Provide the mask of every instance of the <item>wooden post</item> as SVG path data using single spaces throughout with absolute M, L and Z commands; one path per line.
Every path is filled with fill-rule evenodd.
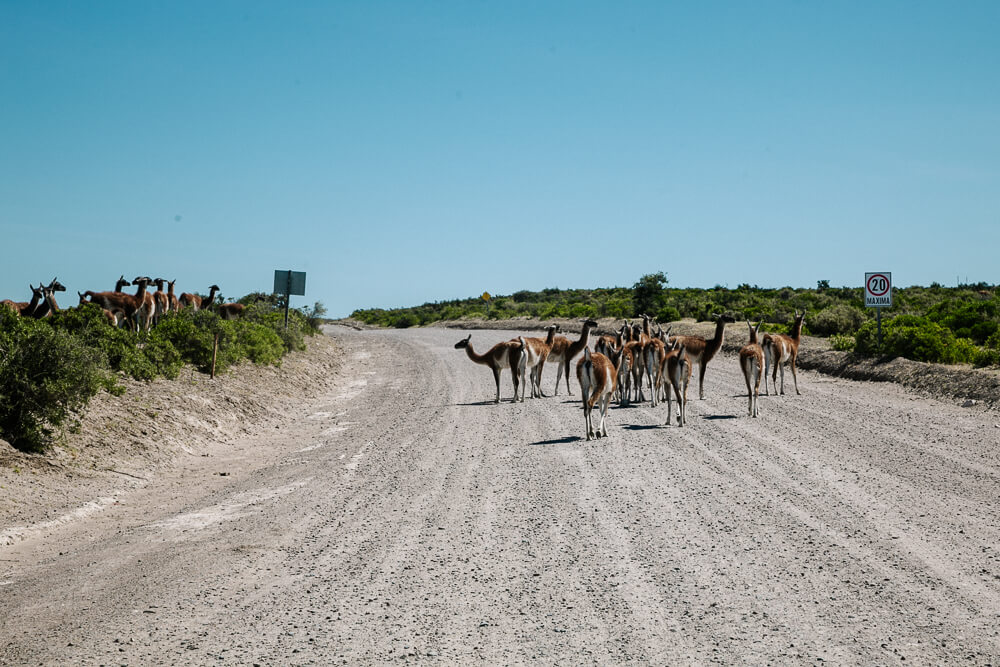
M 214 337 L 213 352 L 211 371 L 211 379 L 214 379 L 215 375 L 219 335 L 217 332 Z

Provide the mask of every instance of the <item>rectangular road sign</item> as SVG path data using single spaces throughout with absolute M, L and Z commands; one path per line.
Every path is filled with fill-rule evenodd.
M 888 308 L 892 306 L 892 297 L 891 272 L 869 272 L 865 274 L 865 307 Z
M 306 273 L 287 270 L 275 270 L 274 275 L 274 289 L 272 293 L 305 296 L 305 291 Z

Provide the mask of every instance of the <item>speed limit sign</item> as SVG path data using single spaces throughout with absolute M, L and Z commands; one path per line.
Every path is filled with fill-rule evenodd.
M 884 308 L 892 306 L 891 272 L 871 272 L 865 274 L 865 306 L 869 307 Z

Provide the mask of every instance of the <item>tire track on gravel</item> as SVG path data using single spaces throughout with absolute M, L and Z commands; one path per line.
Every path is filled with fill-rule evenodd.
M 1000 557 L 995 482 L 999 467 L 985 417 L 865 383 L 831 381 L 803 371 L 802 396 L 762 397 L 763 417 L 749 420 L 738 367 L 727 355 L 713 361 L 706 380 L 706 401 L 691 400 L 688 427 L 664 426 L 666 408 L 646 405 L 609 411 L 609 439 L 585 442 L 579 395 L 493 405 L 492 375 L 452 348 L 461 332 L 427 329 L 337 334 L 353 357 L 354 379 L 286 428 L 293 444 L 280 459 L 218 489 L 97 543 L 76 546 L 69 571 L 47 563 L 37 571 L 59 575 L 45 582 L 18 582 L 14 619 L 35 636 L 8 636 L 0 657 L 30 656 L 41 661 L 202 664 L 217 660 L 239 664 L 376 663 L 410 659 L 436 664 L 614 663 L 729 664 L 885 663 L 906 660 L 932 664 L 985 663 L 1000 655 Z M 476 331 L 476 348 L 511 337 L 507 332 Z M 509 373 L 503 374 L 504 397 L 512 394 Z M 32 624 L 36 611 L 49 621 Z

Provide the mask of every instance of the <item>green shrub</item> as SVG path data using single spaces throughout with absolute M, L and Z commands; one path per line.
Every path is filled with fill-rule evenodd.
M 236 343 L 242 356 L 244 356 L 254 363 L 264 365 L 280 365 L 281 360 L 286 351 L 284 343 L 279 335 L 271 328 L 252 322 L 246 322 L 240 327 L 236 328 Z
M 644 275 L 632 287 L 632 298 L 635 316 L 657 312 L 664 307 L 664 297 L 663 290 L 668 280 L 663 272 Z
M 177 313 L 169 313 L 163 316 L 155 330 L 158 337 L 170 343 L 176 350 L 183 361 L 191 364 L 202 370 L 208 370 L 211 366 L 214 336 L 221 328 L 222 320 L 215 313 L 205 310 L 194 311 L 189 309 L 185 309 Z
M 960 337 L 956 337 L 953 343 L 950 352 L 950 356 L 954 360 L 948 363 L 975 363 L 976 359 L 980 357 L 982 350 L 971 339 Z
M 53 328 L 67 332 L 86 345 L 102 352 L 109 368 L 133 378 L 147 381 L 159 376 L 176 377 L 181 365 L 180 355 L 167 340 L 161 339 L 156 328 L 150 334 L 134 332 L 109 326 L 99 306 L 87 303 L 75 308 L 62 310 L 48 320 Z
M 658 322 L 674 322 L 681 319 L 681 314 L 679 310 L 672 306 L 666 306 L 657 312 L 655 316 Z
M 154 329 L 146 338 L 142 348 L 142 353 L 149 363 L 154 372 L 153 376 L 145 379 L 153 379 L 157 376 L 162 376 L 169 379 L 175 379 L 178 375 L 183 364 L 183 360 L 180 353 L 170 340 L 160 334 L 158 329 Z
M 851 334 L 857 331 L 865 321 L 865 315 L 857 309 L 845 304 L 836 304 L 821 311 L 814 316 L 808 319 L 809 328 L 817 335 L 828 336 L 835 334 Z
M 866 356 L 883 355 L 893 357 L 903 357 L 911 360 L 945 363 L 968 363 L 973 362 L 978 349 L 969 340 L 956 338 L 952 331 L 925 317 L 910 315 L 903 315 L 883 321 L 883 347 L 879 348 L 877 340 L 877 323 L 872 321 L 863 325 L 857 333 L 855 351 Z
M 995 366 L 1000 365 L 1000 350 L 985 348 L 979 348 L 977 350 L 972 363 L 978 367 Z
M 407 328 L 415 326 L 419 324 L 418 318 L 412 312 L 404 312 L 395 317 L 392 326 L 396 328 Z
M 0 309 L 0 434 L 14 446 L 25 451 L 37 452 L 45 449 L 51 442 L 56 429 L 62 425 L 73 411 L 81 409 L 100 389 L 116 390 L 114 378 L 105 368 L 102 353 L 65 331 L 50 326 L 48 321 L 19 318 L 6 309 Z
M 830 337 L 831 349 L 838 351 L 854 351 L 856 342 L 854 335 L 842 334 L 835 334 Z
M 305 335 L 315 333 L 309 325 L 306 316 L 298 310 L 290 310 L 287 329 L 284 324 L 284 308 L 274 308 L 266 304 L 260 303 L 248 307 L 242 319 L 237 321 L 256 323 L 273 331 L 281 340 L 286 351 L 305 350 Z M 391 326 L 389 322 L 390 314 L 383 310 L 384 318 L 376 321 L 383 326 Z
M 574 304 L 569 309 L 569 317 L 576 319 L 583 318 L 592 318 L 598 316 L 597 310 L 593 305 L 587 304 Z
M 969 338 L 979 344 L 985 344 L 990 337 L 1000 331 L 1000 301 L 994 298 L 987 300 L 982 300 L 977 297 L 968 296 L 969 300 L 975 297 L 975 301 L 967 300 L 951 299 L 937 303 L 927 311 L 927 317 L 952 330 L 956 336 Z

